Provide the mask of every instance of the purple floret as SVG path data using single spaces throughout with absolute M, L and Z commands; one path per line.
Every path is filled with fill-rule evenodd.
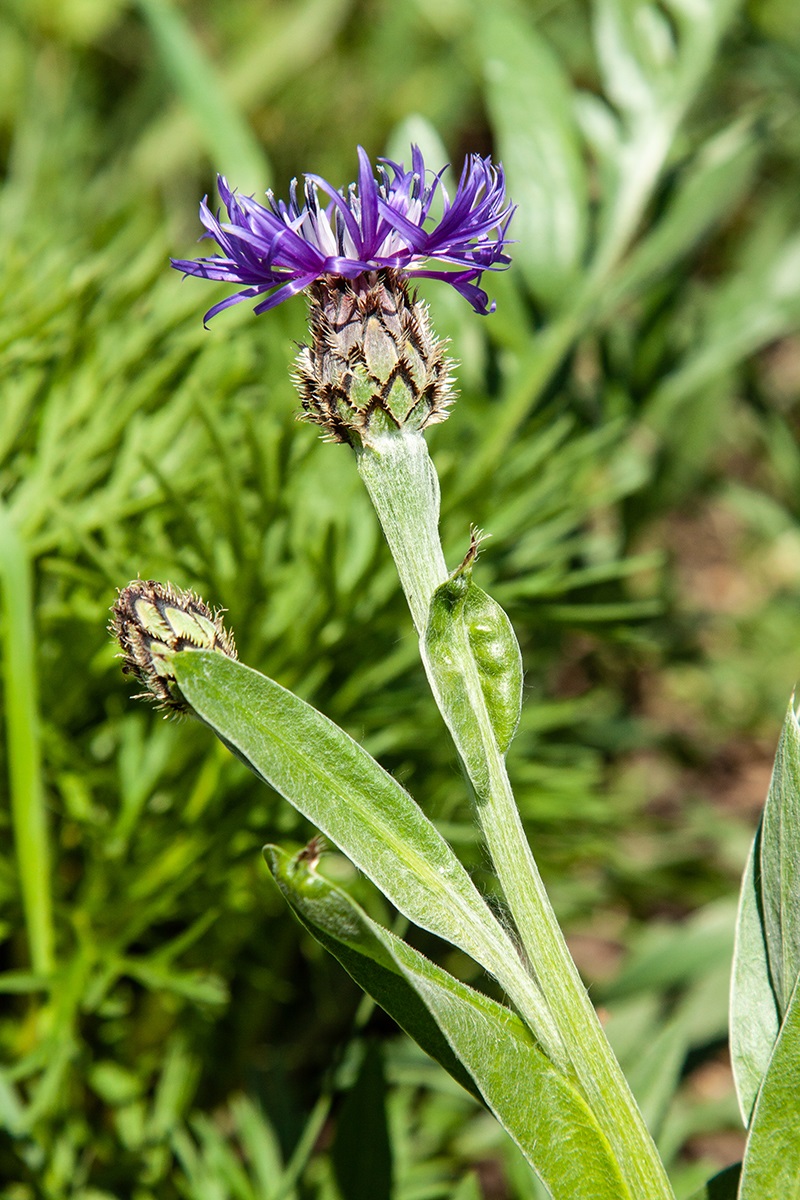
M 306 175 L 302 202 L 298 200 L 297 180 L 292 182 L 288 204 L 268 193 L 268 207 L 231 191 L 224 177 L 218 176 L 218 190 L 227 210 L 227 223 L 211 212 L 205 197 L 200 207 L 200 220 L 223 254 L 192 260 L 172 260 L 172 265 L 188 275 L 234 283 L 243 289 L 210 308 L 203 320 L 242 300 L 269 294 L 255 306 L 255 313 L 265 312 L 325 276 L 353 279 L 379 269 L 396 269 L 411 277 L 437 278 L 451 284 L 481 315 L 495 310 L 479 285 L 483 271 L 507 267 L 507 229 L 515 208 L 505 200 L 503 169 L 474 154 L 466 162 L 452 202 L 438 172 L 428 184 L 422 152 L 414 145 L 411 170 L 389 160 L 380 159 L 376 175 L 364 150 L 359 146 L 359 181 L 342 194 L 317 175 Z M 426 230 L 438 188 L 444 212 L 440 221 Z M 320 205 L 320 192 L 329 198 L 327 205 Z

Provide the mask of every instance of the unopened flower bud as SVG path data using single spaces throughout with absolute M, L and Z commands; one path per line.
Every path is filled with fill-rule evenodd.
M 445 346 L 431 331 L 426 305 L 412 297 L 403 275 L 393 270 L 374 271 L 354 280 L 335 277 L 321 279 L 311 286 L 310 326 L 312 343 L 302 348 L 296 363 L 296 380 L 306 418 L 322 426 L 334 441 L 368 444 L 373 436 L 402 428 L 417 430 L 446 419 L 454 394 L 451 381 L 451 364 L 444 352 Z
M 134 675 L 145 690 L 136 697 L 152 699 L 162 708 L 175 712 L 186 712 L 187 708 L 178 689 L 171 663 L 173 653 L 188 649 L 214 650 L 233 658 L 237 657 L 233 635 L 223 626 L 218 612 L 213 612 L 196 594 L 153 581 L 135 580 L 120 591 L 113 606 L 109 632 L 119 641 L 124 673 Z

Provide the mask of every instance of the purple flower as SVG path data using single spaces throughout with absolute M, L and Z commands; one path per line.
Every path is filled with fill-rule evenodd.
M 380 160 L 376 178 L 366 152 L 359 147 L 359 178 L 344 194 L 316 175 L 306 175 L 302 203 L 298 200 L 296 180 L 291 184 L 289 204 L 267 193 L 268 207 L 232 192 L 223 176 L 218 177 L 218 189 L 227 209 L 228 221 L 223 223 L 209 209 L 206 196 L 200 207 L 200 220 L 223 253 L 195 260 L 172 260 L 172 265 L 188 275 L 234 283 L 243 289 L 214 306 L 205 315 L 205 321 L 238 301 L 271 293 L 253 309 L 258 315 L 327 276 L 354 279 L 381 269 L 396 269 L 407 276 L 436 278 L 450 283 L 481 315 L 495 310 L 478 284 L 484 270 L 501 269 L 511 261 L 505 252 L 508 225 L 515 209 L 505 200 L 503 168 L 473 154 L 466 160 L 454 198 L 448 196 L 438 172 L 428 183 L 422 152 L 413 146 L 411 171 L 389 160 Z M 435 225 L 430 213 L 439 190 L 443 215 Z M 328 198 L 328 204 L 320 203 L 320 191 Z

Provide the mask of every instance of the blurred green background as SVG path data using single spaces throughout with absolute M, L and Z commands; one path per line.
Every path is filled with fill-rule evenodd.
M 457 564 L 473 521 L 490 533 L 477 580 L 506 606 L 520 635 L 526 667 L 525 714 L 509 759 L 527 829 L 578 961 L 669 1165 L 679 1198 L 740 1151 L 742 1141 L 725 1049 L 728 966 L 738 878 L 768 782 L 777 730 L 800 667 L 800 233 L 800 11 L 793 1 L 497 0 L 232 0 L 224 5 L 188 0 L 0 0 L 0 348 L 0 587 L 3 655 L 2 846 L 0 853 L 0 1184 L 8 1200 L 362 1200 L 542 1200 L 543 1193 L 495 1123 L 391 1026 L 290 919 L 259 856 L 266 840 L 302 844 L 312 831 L 197 726 L 133 705 L 104 628 L 116 588 L 138 574 L 192 587 L 227 610 L 243 660 L 297 691 L 357 736 L 418 798 L 487 889 L 492 886 L 454 758 L 426 689 L 394 571 L 345 447 L 326 446 L 297 416 L 289 366 L 305 328 L 302 298 L 255 319 L 245 303 L 202 329 L 201 314 L 226 291 L 170 272 L 167 256 L 196 254 L 197 204 L 221 169 L 242 191 L 286 193 L 291 177 L 313 170 L 342 186 L 355 176 L 355 145 L 403 159 L 418 140 L 433 167 L 475 151 L 502 158 L 517 211 L 513 269 L 486 279 L 498 312 L 481 320 L 449 288 L 424 288 L 438 331 L 451 338 L 463 398 L 429 441 L 443 481 L 445 552 Z M 380 899 L 334 854 L 325 868 L 353 886 L 371 913 L 391 922 Z M 473 981 L 473 965 L 418 935 L 418 945 Z

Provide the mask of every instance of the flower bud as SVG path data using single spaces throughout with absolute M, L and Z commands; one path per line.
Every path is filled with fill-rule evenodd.
M 444 345 L 431 331 L 426 305 L 412 297 L 405 279 L 395 270 L 374 271 L 354 280 L 335 277 L 321 279 L 311 286 L 310 326 L 313 343 L 302 348 L 296 363 L 295 381 L 301 397 L 305 418 L 322 426 L 334 441 L 368 444 L 374 435 L 402 428 L 417 430 L 446 419 L 454 394 L 451 381 L 451 363 L 444 354 Z
M 196 594 L 153 581 L 135 580 L 120 591 L 113 606 L 109 632 L 119 641 L 124 673 L 134 675 L 145 690 L 135 698 L 153 699 L 159 707 L 175 712 L 186 712 L 187 708 L 177 686 L 171 660 L 175 652 L 190 649 L 214 650 L 233 658 L 237 657 L 233 635 L 223 627 L 219 612 L 212 612 Z

